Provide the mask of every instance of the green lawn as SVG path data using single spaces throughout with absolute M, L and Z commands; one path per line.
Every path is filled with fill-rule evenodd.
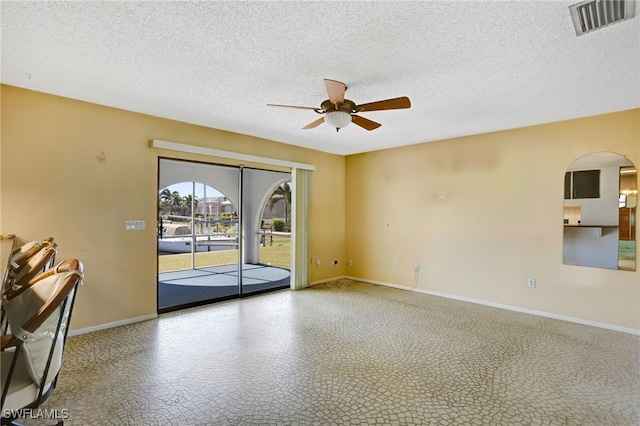
M 273 236 L 273 245 L 264 247 L 260 247 L 259 256 L 260 263 L 290 269 L 291 263 L 291 239 L 287 237 L 283 237 Z M 226 250 L 224 251 L 206 252 L 196 253 L 195 258 L 195 264 L 196 268 L 218 265 L 236 264 L 238 260 L 238 254 L 237 250 Z M 159 272 L 165 272 L 188 269 L 191 269 L 191 255 L 187 253 L 181 254 L 164 255 L 159 257 L 158 264 Z

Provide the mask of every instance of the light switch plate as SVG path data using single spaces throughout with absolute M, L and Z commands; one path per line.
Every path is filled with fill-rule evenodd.
M 129 231 L 133 231 L 138 230 L 138 231 L 146 229 L 145 228 L 145 222 L 144 220 L 141 220 L 137 221 L 126 221 L 125 224 L 125 230 Z

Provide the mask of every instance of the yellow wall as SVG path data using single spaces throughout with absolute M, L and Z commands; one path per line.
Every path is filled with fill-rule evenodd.
M 355 155 L 346 157 L 346 257 L 354 262 L 346 268 L 346 275 L 376 282 L 416 288 L 420 291 L 433 292 L 628 328 L 640 330 L 640 273 L 562 265 L 563 232 L 563 186 L 565 169 L 577 158 L 590 152 L 611 151 L 627 156 L 636 166 L 640 166 L 640 109 L 618 113 Z M 537 279 L 537 289 L 527 288 L 527 278 Z M 393 261 L 398 261 L 398 269 L 393 268 Z
M 1 188 L 0 233 L 15 233 L 23 242 L 53 236 L 60 246 L 57 259 L 80 258 L 85 264 L 85 285 L 80 289 L 72 323 L 74 329 L 92 327 L 152 315 L 156 312 L 156 253 L 155 236 L 158 156 L 231 164 L 235 162 L 149 148 L 152 138 L 259 156 L 316 165 L 312 178 L 310 255 L 327 261 L 311 269 L 311 281 L 319 281 L 344 274 L 344 263 L 332 269 L 328 258 L 344 259 L 344 157 L 296 147 L 257 138 L 144 115 L 1 85 Z M 125 232 L 125 220 L 146 220 L 146 230 Z M 104 151 L 107 161 L 101 162 L 96 158 Z
M 556 314 L 640 330 L 640 272 L 617 271 L 562 265 L 563 178 L 567 165 L 588 152 L 611 151 L 625 155 L 640 167 L 640 110 L 631 111 L 343 157 L 256 138 L 125 111 L 1 85 L 0 233 L 15 233 L 23 242 L 53 235 L 60 245 L 58 260 L 75 257 L 85 262 L 86 284 L 79 293 L 72 328 L 85 328 L 151 315 L 156 312 L 156 254 L 155 241 L 157 156 L 230 164 L 234 162 L 148 148 L 150 139 L 159 139 L 315 165 L 312 179 L 310 257 L 322 259 L 321 266 L 311 266 L 311 282 L 347 275 L 373 281 Z M 125 220 L 146 220 L 147 230 L 140 232 L 124 232 Z M 537 280 L 536 289 L 527 289 L 526 280 L 531 277 Z M 107 158 L 103 164 L 96 158 L 103 150 Z M 331 260 L 339 260 L 338 267 L 331 267 Z M 350 258 L 354 265 L 344 267 Z

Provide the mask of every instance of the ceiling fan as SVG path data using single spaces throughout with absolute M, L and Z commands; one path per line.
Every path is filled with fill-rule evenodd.
M 314 128 L 325 122 L 326 122 L 338 131 L 346 126 L 351 122 L 369 131 L 373 130 L 381 126 L 381 124 L 355 114 L 372 111 L 400 109 L 410 108 L 411 104 L 408 97 L 401 97 L 377 101 L 358 105 L 351 100 L 343 98 L 347 87 L 344 83 L 329 79 L 323 79 L 329 98 L 321 103 L 320 108 L 312 107 L 272 104 L 266 106 L 313 110 L 313 111 L 324 116 L 303 127 L 303 129 L 309 129 Z

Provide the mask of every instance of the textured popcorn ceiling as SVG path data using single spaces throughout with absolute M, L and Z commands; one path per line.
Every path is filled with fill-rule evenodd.
M 640 21 L 637 17 L 577 38 L 567 9 L 574 1 L 536 1 L 312 2 L 1 2 L 1 79 L 2 83 L 153 115 L 241 133 L 338 154 L 349 154 L 587 116 L 640 107 Z M 327 97 L 322 78 L 341 80 L 349 86 L 346 97 L 360 103 L 407 95 L 412 101 L 412 109 L 361 114 L 383 126 L 370 132 L 352 124 L 337 133 L 326 124 L 311 130 L 300 129 L 319 117 L 314 111 L 267 108 L 267 102 L 317 107 Z

